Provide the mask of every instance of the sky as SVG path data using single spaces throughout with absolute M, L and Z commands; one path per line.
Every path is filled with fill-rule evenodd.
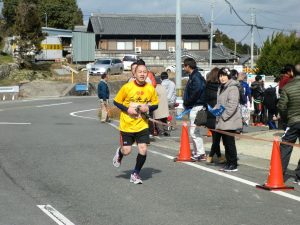
M 226 0 L 229 1 L 242 20 L 251 25 L 251 10 L 255 15 L 255 23 L 259 26 L 264 27 L 264 29 L 254 29 L 254 41 L 258 46 L 262 46 L 267 37 L 271 37 L 273 33 L 283 31 L 289 33 L 293 30 L 300 34 L 300 17 L 299 8 L 300 4 L 299 0 Z M 213 11 L 214 17 L 214 28 L 220 30 L 238 42 L 246 43 L 250 45 L 251 39 L 250 26 L 245 25 L 233 12 L 225 0 L 181 0 L 181 13 L 189 15 L 199 15 L 203 17 L 207 24 L 211 22 L 212 2 L 215 2 Z M 136 1 L 126 0 L 77 0 L 78 7 L 82 10 L 86 24 L 91 13 L 115 13 L 144 14 L 176 14 L 176 0 L 140 0 Z

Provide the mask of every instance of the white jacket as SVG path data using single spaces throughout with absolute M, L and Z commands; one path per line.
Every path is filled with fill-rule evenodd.
M 170 104 L 174 104 L 176 101 L 176 87 L 174 82 L 168 79 L 164 79 L 164 81 L 163 79 L 161 85 L 164 86 L 167 92 L 167 97 L 169 105 Z

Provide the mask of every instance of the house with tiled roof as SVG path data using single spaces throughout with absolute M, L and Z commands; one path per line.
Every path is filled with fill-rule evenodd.
M 106 56 L 121 56 L 125 54 L 138 54 L 144 59 L 151 58 L 158 61 L 163 62 L 170 60 L 175 60 L 176 44 L 175 45 L 176 35 L 176 15 L 159 15 L 113 14 L 92 14 L 88 21 L 87 32 L 95 33 L 96 47 L 96 53 L 97 57 Z M 202 17 L 197 15 L 182 15 L 182 25 L 181 29 L 182 35 L 182 57 L 192 57 L 199 62 L 209 62 L 209 45 L 210 29 Z M 213 54 L 212 60 L 219 63 L 233 62 L 235 60 L 234 56 L 222 50 L 220 46 L 216 46 L 213 50 Z

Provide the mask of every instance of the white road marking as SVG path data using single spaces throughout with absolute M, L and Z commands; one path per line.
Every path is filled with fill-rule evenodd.
M 94 111 L 100 109 L 98 108 L 94 109 L 93 109 L 78 111 L 70 113 L 71 116 L 77 117 L 85 119 L 90 119 L 97 120 L 100 118 L 94 117 L 88 117 L 76 115 L 76 114 L 84 112 Z
M 7 122 L 0 122 L 0 125 L 31 125 L 31 123 L 21 123 Z
M 243 183 L 250 186 L 255 187 L 260 184 L 248 180 L 231 175 L 227 173 L 212 169 L 206 167 L 190 162 L 181 162 L 183 163 L 190 166 L 218 175 L 238 182 Z M 295 195 L 290 194 L 282 191 L 269 191 L 272 193 L 300 202 L 300 197 Z M 154 154 L 156 154 L 172 160 L 174 159 L 174 156 L 172 156 L 162 153 L 153 150 L 149 150 L 148 148 L 148 151 Z M 74 114 L 77 113 L 95 110 L 97 109 L 91 109 L 89 110 L 85 110 L 72 113 L 70 113 L 70 115 L 79 117 L 84 118 L 91 119 L 95 119 L 97 118 L 84 117 L 76 115 Z M 114 124 L 110 123 L 109 122 L 110 125 L 118 130 L 118 126 Z
M 47 215 L 57 223 L 57 224 L 62 225 L 76 225 L 73 223 L 58 211 L 50 205 L 37 205 L 38 209 L 39 208 Z
M 201 165 L 190 162 L 181 162 L 181 163 L 197 168 L 207 172 L 209 172 L 235 181 L 246 184 L 250 186 L 256 187 L 256 185 L 260 185 L 259 184 L 245 179 L 234 176 L 224 172 L 219 171 L 202 166 Z M 292 194 L 281 191 L 270 191 L 270 192 L 290 199 L 295 200 L 300 202 L 300 197 L 298 196 L 292 195 Z M 166 154 L 151 150 L 147 150 L 150 152 L 164 157 L 170 159 L 174 159 L 174 156 L 171 156 Z
M 73 102 L 62 102 L 64 103 L 60 103 L 48 104 L 35 106 L 35 107 L 40 108 L 47 107 L 56 106 L 70 104 Z

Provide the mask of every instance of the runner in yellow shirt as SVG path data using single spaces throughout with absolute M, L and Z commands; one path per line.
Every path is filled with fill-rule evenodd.
M 120 137 L 121 147 L 118 148 L 113 159 L 113 164 L 116 168 L 120 166 L 123 156 L 129 155 L 131 152 L 133 143 L 137 141 L 138 153 L 135 167 L 130 178 L 130 182 L 141 185 L 142 181 L 139 175 L 141 169 L 146 161 L 147 149 L 147 145 L 149 142 L 149 133 L 147 117 L 144 115 L 147 113 L 153 111 L 158 108 L 158 96 L 153 86 L 145 82 L 147 75 L 147 69 L 145 65 L 137 65 L 135 72 L 135 80 L 124 85 L 122 87 L 119 91 L 114 100 L 114 104 L 121 110 L 120 119 Z

